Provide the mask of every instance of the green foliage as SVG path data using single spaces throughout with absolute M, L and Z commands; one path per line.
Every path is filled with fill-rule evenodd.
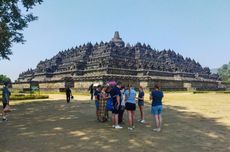
M 218 91 L 215 93 L 219 93 L 230 94 L 230 91 Z
M 226 82 L 230 82 L 230 62 L 229 64 L 225 64 L 220 68 L 218 69 L 218 73 L 223 81 Z
M 12 43 L 21 43 L 25 42 L 24 38 L 22 33 L 23 29 L 27 27 L 29 22 L 33 21 L 37 19 L 38 18 L 31 13 L 27 12 L 35 6 L 35 5 L 40 4 L 44 0 L 0 0 L 0 60 L 3 59 L 8 59 L 9 61 L 9 55 L 13 54 L 12 53 L 11 49 L 12 45 Z M 25 9 L 23 10 L 20 9 Z
M 208 91 L 193 91 L 193 94 L 200 94 L 207 93 L 211 93 Z
M 3 84 L 5 82 L 11 82 L 11 79 L 5 75 L 0 75 L 0 84 Z
M 212 93 L 225 94 L 230 94 L 230 91 L 194 91 L 191 93 L 196 94 L 201 94 Z

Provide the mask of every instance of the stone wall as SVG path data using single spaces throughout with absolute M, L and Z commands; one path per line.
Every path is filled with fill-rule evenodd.
M 98 84 L 103 85 L 103 81 L 75 81 L 74 84 L 74 89 L 73 87 L 74 91 L 79 92 L 88 92 L 89 86 L 92 84 Z
M 106 73 L 110 74 L 125 75 L 137 75 L 137 71 L 135 70 L 122 69 L 120 68 L 121 69 L 115 68 L 108 68 L 108 72 Z
M 193 91 L 195 89 L 191 86 L 193 85 L 189 82 L 186 82 L 183 84 L 184 88 L 185 88 L 189 91 Z
M 225 89 L 230 90 L 230 83 L 228 83 L 222 82 L 221 84 Z
M 195 88 L 197 90 L 218 90 L 218 82 L 205 82 L 199 81 L 201 82 L 197 81 L 198 82 L 194 81 L 192 82 L 191 83 L 193 88 Z
M 151 76 L 140 76 L 122 75 L 104 74 L 106 75 L 102 74 L 101 75 L 93 76 L 80 76 L 72 78 L 68 77 L 67 77 L 62 80 L 39 82 L 34 82 L 39 86 L 40 90 L 47 91 L 63 91 L 63 90 L 66 86 L 70 86 L 73 90 L 73 91 L 80 92 L 87 92 L 90 85 L 95 83 L 100 84 L 105 84 L 109 81 L 113 80 L 117 82 L 120 81 L 123 85 L 127 85 L 130 84 L 136 88 L 137 88 L 141 85 L 145 90 L 151 90 L 154 86 L 155 84 L 159 84 L 162 89 L 165 90 L 217 90 L 219 86 L 219 81 L 198 80 L 194 78 L 186 78 L 178 76 L 179 77 L 173 77 Z M 19 89 L 30 88 L 30 83 L 15 83 L 12 85 L 14 89 L 15 88 Z M 230 89 L 230 84 L 229 87 Z
M 142 86 L 144 90 L 145 91 L 149 91 L 148 85 L 148 81 L 140 81 L 139 86 Z
M 84 76 L 99 76 L 107 73 L 107 69 L 103 68 L 99 69 L 89 70 L 86 70 Z
M 148 82 L 148 86 L 147 86 L 150 90 L 153 89 L 155 84 L 157 84 L 164 90 L 186 90 L 185 86 L 184 88 L 184 83 L 183 81 L 179 81 L 173 80 L 175 81 L 171 80 L 149 80 Z
M 30 83 L 13 83 L 12 85 L 12 89 L 18 90 L 29 89 L 30 87 Z
M 41 91 L 60 91 L 60 89 L 64 89 L 65 87 L 65 82 L 46 82 L 44 83 L 39 83 L 39 87 Z

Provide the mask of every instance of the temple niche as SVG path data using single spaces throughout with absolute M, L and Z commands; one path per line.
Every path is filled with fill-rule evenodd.
M 83 81 L 90 78 L 93 82 L 97 76 L 110 76 L 110 80 L 116 77 L 125 78 L 128 76 L 134 79 L 138 81 L 145 78 L 148 79 L 156 77 L 162 79 L 168 77 L 171 79 L 175 77 L 176 79 L 185 77 L 188 80 L 207 80 L 214 81 L 219 80 L 218 75 L 214 75 L 210 73 L 210 69 L 207 67 L 203 67 L 196 61 L 190 58 L 185 58 L 181 55 L 170 49 L 166 50 L 166 49 L 160 51 L 151 47 L 150 45 L 137 42 L 136 44 L 132 45 L 124 42 L 120 36 L 118 31 L 116 31 L 112 39 L 108 42 L 102 42 L 94 44 L 89 43 L 67 49 L 61 51 L 51 58 L 43 61 L 40 61 L 35 69 L 30 69 L 24 72 L 19 75 L 18 82 L 39 81 L 39 82 L 65 80 L 66 77 Z M 105 79 L 100 81 L 106 81 Z

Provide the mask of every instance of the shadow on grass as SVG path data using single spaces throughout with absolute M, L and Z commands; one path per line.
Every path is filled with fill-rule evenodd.
M 190 112 L 185 112 L 187 109 L 175 106 L 166 106 L 164 109 L 164 124 L 163 131 L 159 133 L 152 132 L 153 125 L 152 118 L 149 111 L 149 105 L 145 106 L 146 119 L 151 125 L 143 125 L 136 123 L 136 128 L 133 132 L 129 132 L 126 124 L 122 130 L 116 130 L 111 127 L 111 122 L 101 123 L 97 122 L 95 116 L 94 101 L 76 101 L 67 105 L 64 100 L 58 101 L 48 101 L 17 105 L 17 111 L 10 114 L 8 123 L 0 123 L 0 130 L 1 134 L 0 139 L 0 146 L 1 152 L 37 152 L 42 151 L 47 152 L 70 151 L 68 152 L 81 151 L 119 152 L 129 151 L 146 152 L 151 151 L 166 152 L 164 151 L 177 152 L 193 152 L 208 151 L 223 152 L 230 151 L 230 137 L 229 128 L 216 122 L 216 119 L 208 119 L 196 113 Z M 139 115 L 139 111 L 137 111 L 137 115 Z

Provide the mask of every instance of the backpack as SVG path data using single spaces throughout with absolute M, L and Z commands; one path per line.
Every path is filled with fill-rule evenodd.
M 106 105 L 106 109 L 109 111 L 112 111 L 113 109 L 113 103 L 112 98 L 109 98 L 107 101 Z

